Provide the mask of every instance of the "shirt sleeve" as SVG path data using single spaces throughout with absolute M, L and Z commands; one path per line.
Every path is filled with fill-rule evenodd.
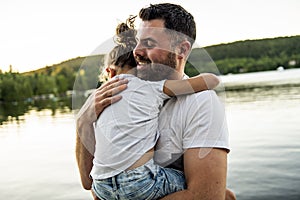
M 147 81 L 151 86 L 154 90 L 155 91 L 156 91 L 158 96 L 163 100 L 165 100 L 170 98 L 172 98 L 163 92 L 164 85 L 166 80 L 162 80 L 160 81 Z
M 216 93 L 212 90 L 207 90 L 190 96 L 189 103 L 186 104 L 185 113 L 186 113 L 185 120 L 186 118 L 185 125 L 183 132 L 183 149 L 204 147 L 213 148 L 221 148 L 226 149 L 229 153 L 229 147 L 227 122 L 225 114 L 225 110 L 223 105 Z M 206 152 L 202 152 L 204 157 Z

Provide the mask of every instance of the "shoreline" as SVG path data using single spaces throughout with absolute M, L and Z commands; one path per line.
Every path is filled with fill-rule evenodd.
M 295 68 L 293 69 L 288 69 L 280 71 L 275 70 L 273 71 L 256 72 L 250 73 L 240 74 L 220 75 L 221 83 L 218 87 L 220 87 L 224 88 L 229 91 L 232 90 L 244 90 L 258 88 L 263 88 L 286 87 L 296 87 L 300 86 L 300 70 L 299 68 Z

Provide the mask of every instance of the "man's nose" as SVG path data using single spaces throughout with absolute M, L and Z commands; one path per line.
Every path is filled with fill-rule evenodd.
M 138 42 L 136 46 L 133 51 L 133 52 L 135 56 L 137 55 L 141 56 L 145 56 L 146 52 L 145 53 L 145 48 L 139 43 Z

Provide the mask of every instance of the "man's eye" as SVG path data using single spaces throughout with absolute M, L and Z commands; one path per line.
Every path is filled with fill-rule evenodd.
M 149 40 L 143 42 L 143 46 L 147 48 L 154 48 L 155 47 L 155 43 Z

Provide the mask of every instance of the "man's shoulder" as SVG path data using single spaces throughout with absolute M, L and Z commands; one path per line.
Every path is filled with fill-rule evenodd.
M 214 90 L 206 90 L 204 91 L 188 95 L 184 95 L 177 97 L 173 104 L 173 108 L 183 109 L 183 111 L 188 112 L 193 111 L 191 112 L 202 110 L 202 111 L 211 109 L 214 107 L 219 106 L 217 107 L 223 106 L 221 102 L 221 99 Z

